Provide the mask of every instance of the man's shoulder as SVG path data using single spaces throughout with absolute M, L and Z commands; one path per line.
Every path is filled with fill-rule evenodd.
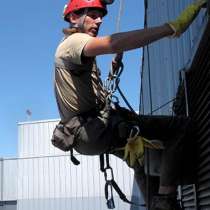
M 56 59 L 68 60 L 68 62 L 71 62 L 75 64 L 81 65 L 82 63 L 82 52 L 84 47 L 87 43 L 92 37 L 90 35 L 83 33 L 75 33 L 71 35 L 68 35 L 70 36 L 64 38 L 64 39 L 59 45 L 56 51 L 55 56 Z
M 85 45 L 92 37 L 90 35 L 83 33 L 75 33 L 71 35 L 69 35 L 63 38 L 61 42 L 59 44 L 57 48 L 57 51 L 63 50 L 71 48 L 72 49 L 77 49 L 80 45 L 82 48 L 84 44 Z
M 88 39 L 93 38 L 91 36 L 85 33 L 74 33 L 68 36 L 63 39 L 63 42 L 67 43 L 70 42 L 81 41 L 83 39 Z

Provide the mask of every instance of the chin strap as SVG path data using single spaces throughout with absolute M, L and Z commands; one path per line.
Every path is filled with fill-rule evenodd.
M 88 11 L 88 8 L 85 8 L 83 13 L 79 19 L 79 23 L 78 24 L 74 24 L 73 27 L 77 29 L 78 31 L 78 29 L 82 31 L 80 32 L 84 32 L 84 25 L 85 19 L 87 15 Z

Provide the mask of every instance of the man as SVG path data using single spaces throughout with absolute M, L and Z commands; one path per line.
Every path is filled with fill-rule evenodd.
M 180 180 L 181 155 L 183 150 L 183 142 L 190 138 L 190 123 L 189 119 L 182 117 L 146 116 L 139 117 L 125 109 L 118 106 L 114 108 L 107 107 L 106 102 L 107 92 L 103 88 L 95 57 L 99 55 L 107 54 L 118 53 L 142 47 L 150 43 L 165 37 L 178 37 L 185 31 L 198 13 L 206 0 L 197 1 L 186 9 L 176 20 L 157 27 L 113 34 L 109 36 L 97 37 L 103 18 L 107 13 L 107 6 L 105 0 L 71 0 L 68 4 L 64 11 L 64 19 L 70 23 L 70 27 L 64 30 L 65 36 L 63 40 L 58 47 L 55 56 L 55 92 L 61 120 L 64 125 L 68 124 L 69 132 L 74 135 L 73 144 L 74 149 L 81 154 L 92 155 L 100 154 L 107 152 L 114 154 L 120 157 L 124 156 L 119 152 L 118 148 L 125 147 L 130 133 L 135 126 L 139 126 L 142 136 L 148 139 L 158 139 L 163 141 L 164 147 L 161 168 L 160 184 L 157 196 L 153 197 L 152 210 L 176 210 L 181 209 L 176 202 L 176 190 Z M 142 167 L 138 162 L 138 156 L 135 160 L 126 159 L 128 165 L 134 168 L 136 178 L 140 188 L 145 196 L 145 177 Z M 134 150 L 138 150 L 140 144 L 136 144 Z M 113 61 L 114 68 L 117 62 Z M 132 155 L 132 149 L 128 152 Z

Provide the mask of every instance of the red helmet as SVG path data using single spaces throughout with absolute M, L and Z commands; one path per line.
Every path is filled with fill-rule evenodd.
M 70 0 L 69 2 L 64 9 L 64 20 L 68 21 L 67 16 L 69 14 L 75 11 L 86 8 L 98 8 L 102 10 L 103 10 L 104 15 L 108 14 L 107 13 L 107 8 L 106 3 L 107 5 L 106 1 L 102 0 Z

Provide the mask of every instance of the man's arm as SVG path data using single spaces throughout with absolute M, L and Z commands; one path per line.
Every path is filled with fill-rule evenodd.
M 168 24 L 166 24 L 161 26 L 138 30 L 126 32 L 118 33 L 109 36 L 99 37 L 94 38 L 89 41 L 84 48 L 83 51 L 84 56 L 91 57 L 93 57 L 99 55 L 106 54 L 121 53 L 121 52 L 130 50 L 142 47 L 152 42 L 156 41 L 165 37 L 173 35 L 174 31 Z
M 163 38 L 167 36 L 171 36 L 178 37 L 187 29 L 198 14 L 201 8 L 206 4 L 207 0 L 197 0 L 187 7 L 178 17 L 175 21 L 171 21 L 168 23 L 161 26 L 145 29 L 127 32 L 114 34 L 110 36 L 95 38 L 89 41 L 83 50 L 83 54 L 88 57 L 97 56 L 97 55 L 113 53 L 119 53 L 130 50 L 142 47 L 148 44 Z

